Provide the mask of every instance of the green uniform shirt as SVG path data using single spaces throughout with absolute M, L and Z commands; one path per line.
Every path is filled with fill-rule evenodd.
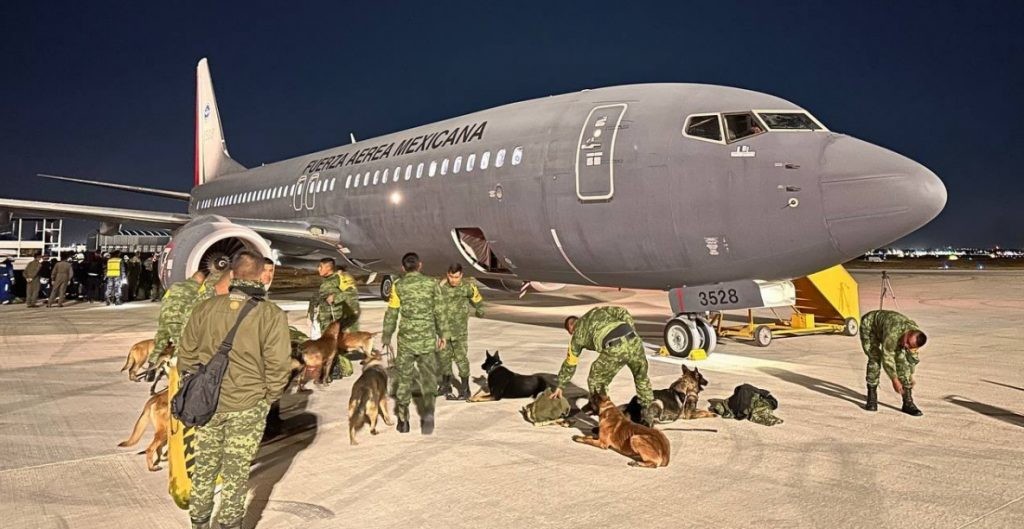
M 334 321 L 342 319 L 357 322 L 360 315 L 360 308 L 358 298 L 358 291 L 353 277 L 345 272 L 339 271 L 323 278 L 317 292 L 310 302 L 308 314 L 312 320 L 315 313 L 321 332 L 325 330 L 328 325 Z M 354 323 L 344 330 L 358 330 L 358 324 Z M 329 296 L 333 296 L 333 302 L 327 302 Z
M 458 286 L 452 286 L 445 277 L 439 284 L 441 310 L 449 326 L 450 335 L 445 338 L 457 337 L 464 338 L 468 335 L 468 312 L 469 306 L 474 307 L 476 317 L 484 317 L 483 300 L 473 278 L 465 277 Z
M 902 314 L 894 311 L 882 310 L 868 312 L 863 316 L 860 329 L 860 337 L 865 354 L 874 360 L 880 362 L 883 369 L 890 379 L 897 378 L 901 380 L 909 380 L 919 360 L 918 354 L 901 346 L 900 339 L 906 332 L 920 329 L 916 323 Z
M 559 387 L 564 388 L 574 373 L 583 349 L 589 349 L 601 353 L 604 339 L 607 334 L 625 322 L 635 329 L 635 322 L 627 310 L 621 307 L 613 306 L 602 306 L 593 308 L 578 319 L 574 328 L 568 349 L 566 358 L 561 367 L 558 379 Z
M 158 318 L 158 327 L 155 339 L 154 356 L 159 355 L 170 341 L 176 344 L 180 342 L 180 335 L 192 312 L 198 302 L 202 300 L 199 293 L 201 285 L 192 278 L 176 283 L 167 290 L 163 297 Z
M 436 280 L 417 272 L 409 272 L 394 282 L 384 319 L 383 332 L 383 343 L 390 343 L 393 334 L 398 327 L 398 354 L 419 354 L 434 353 L 436 346 L 436 338 L 450 335 L 440 301 L 440 291 Z M 401 316 L 401 324 L 399 328 L 399 316 Z

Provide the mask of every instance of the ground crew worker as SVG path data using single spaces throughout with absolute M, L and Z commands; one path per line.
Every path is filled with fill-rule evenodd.
M 137 254 L 132 254 L 125 264 L 127 284 L 127 297 L 126 301 L 131 302 L 138 299 L 137 293 L 141 278 L 142 270 L 142 262 Z
M 104 264 L 99 253 L 91 253 L 86 261 L 87 272 L 86 281 L 86 295 L 90 303 L 94 301 L 101 301 L 101 292 L 102 278 L 104 274 Z
M 635 321 L 625 308 L 614 306 L 594 307 L 581 317 L 569 316 L 564 323 L 565 329 L 572 335 L 567 354 L 558 375 L 558 387 L 551 398 L 559 398 L 574 374 L 582 351 L 587 348 L 596 351 L 599 356 L 593 363 L 588 378 L 588 390 L 592 395 L 606 393 L 609 385 L 618 372 L 624 367 L 628 367 L 632 373 L 638 398 L 642 408 L 643 421 L 648 425 L 653 425 L 652 408 L 653 394 L 648 373 L 648 364 L 642 341 L 635 329 Z
M 106 305 L 110 305 L 112 301 L 117 305 L 122 304 L 122 285 L 125 275 L 125 268 L 118 252 L 115 251 L 107 258 L 105 276 L 106 280 L 106 288 L 105 295 Z
M 165 349 L 169 343 L 177 346 L 180 342 L 181 334 L 194 309 L 202 299 L 198 292 L 206 277 L 205 272 L 201 270 L 194 273 L 189 279 L 174 284 L 166 292 L 162 301 L 158 318 L 158 327 L 154 338 L 155 344 L 149 360 L 150 366 L 154 365 L 158 357 Z
M 887 375 L 891 380 L 893 389 L 902 396 L 903 403 L 901 411 L 913 416 L 924 415 L 913 402 L 912 391 L 914 384 L 913 374 L 919 361 L 919 349 L 926 344 L 927 338 L 914 321 L 895 311 L 879 310 L 869 312 L 862 317 L 860 328 L 860 337 L 863 350 L 868 359 L 866 373 L 866 378 L 868 394 L 865 409 L 869 411 L 877 411 L 877 388 L 879 381 L 880 369 L 884 369 Z
M 422 434 L 430 435 L 434 428 L 434 410 L 437 382 L 436 350 L 445 348 L 444 336 L 448 335 L 441 307 L 439 286 L 435 280 L 420 273 L 422 265 L 417 254 L 408 252 L 401 260 L 405 275 L 394 282 L 383 324 L 382 341 L 390 349 L 392 336 L 398 327 L 398 345 L 395 360 L 397 373 L 395 414 L 398 420 L 397 429 L 400 433 L 409 433 L 409 404 L 411 400 L 411 384 L 414 375 L 422 397 L 418 404 Z
M 467 400 L 469 396 L 469 381 L 470 369 L 468 357 L 468 309 L 471 304 L 477 317 L 483 317 L 483 299 L 473 278 L 464 278 L 461 264 L 456 263 L 449 266 L 446 277 L 439 282 L 442 310 L 451 334 L 445 337 L 446 345 L 440 352 L 440 373 L 442 378 L 438 393 L 445 396 L 449 400 Z M 452 392 L 454 377 L 452 370 L 453 361 L 457 366 L 460 379 L 457 398 Z
M 15 279 L 13 265 L 13 261 L 9 258 L 5 258 L 0 264 L 0 304 L 4 305 L 12 303 L 15 297 L 14 292 L 14 281 Z
M 71 257 L 69 254 L 65 259 L 60 261 L 54 265 L 50 275 L 51 283 L 51 289 L 47 303 L 47 307 L 53 306 L 55 301 L 59 307 L 63 307 L 63 304 L 67 288 L 70 283 L 74 271 L 70 261 Z
M 37 305 L 41 282 L 40 271 L 42 264 L 42 257 L 41 253 L 36 253 L 32 261 L 27 264 L 23 272 L 23 276 L 26 282 L 26 306 L 29 308 L 35 308 Z
M 261 440 L 270 403 L 281 397 L 288 379 L 290 364 L 289 330 L 285 313 L 274 303 L 262 301 L 265 287 L 259 281 L 263 257 L 245 249 L 235 255 L 231 265 L 232 279 L 229 293 L 201 302 L 186 325 L 178 349 L 178 365 L 189 371 L 197 364 L 208 363 L 238 318 L 241 309 L 252 297 L 260 301 L 240 324 L 230 352 L 230 362 L 222 382 L 217 411 L 206 425 L 196 428 L 196 455 L 189 512 L 193 528 L 210 528 L 214 502 L 215 487 L 218 474 L 222 477 L 220 509 L 217 516 L 220 528 L 240 528 L 245 514 L 245 503 L 250 467 Z

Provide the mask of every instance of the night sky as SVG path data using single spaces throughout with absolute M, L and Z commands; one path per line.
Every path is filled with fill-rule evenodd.
M 209 58 L 231 156 L 249 167 L 347 143 L 349 132 L 367 138 L 515 101 L 602 86 L 648 82 L 693 82 L 737 86 L 777 95 L 805 107 L 830 128 L 879 144 L 924 163 L 945 181 L 950 199 L 937 220 L 899 243 L 910 246 L 1024 246 L 1024 175 L 1020 169 L 1024 120 L 1024 2 L 856 2 L 564 2 L 483 2 L 241 3 L 223 8 L 220 2 L 173 2 L 174 8 L 151 7 L 149 2 L 123 3 L 117 8 L 79 2 L 4 2 L 0 10 L 0 196 L 179 211 L 184 203 L 43 180 L 33 175 L 42 172 L 188 191 L 193 179 L 194 64 L 204 55 Z M 67 238 L 82 240 L 95 224 L 75 223 Z

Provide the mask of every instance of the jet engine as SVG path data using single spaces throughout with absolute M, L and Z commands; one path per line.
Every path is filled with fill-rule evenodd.
M 187 279 L 198 270 L 210 271 L 215 262 L 221 259 L 230 259 L 239 251 L 248 249 L 264 256 L 271 256 L 270 244 L 253 230 L 233 223 L 223 217 L 210 215 L 197 218 L 176 231 L 164 250 L 161 260 L 161 280 L 165 286 Z

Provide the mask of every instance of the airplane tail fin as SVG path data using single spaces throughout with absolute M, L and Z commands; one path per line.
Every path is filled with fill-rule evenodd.
M 197 65 L 196 106 L 195 170 L 195 185 L 201 185 L 223 175 L 243 171 L 247 168 L 232 159 L 228 153 L 207 59 L 203 57 Z

